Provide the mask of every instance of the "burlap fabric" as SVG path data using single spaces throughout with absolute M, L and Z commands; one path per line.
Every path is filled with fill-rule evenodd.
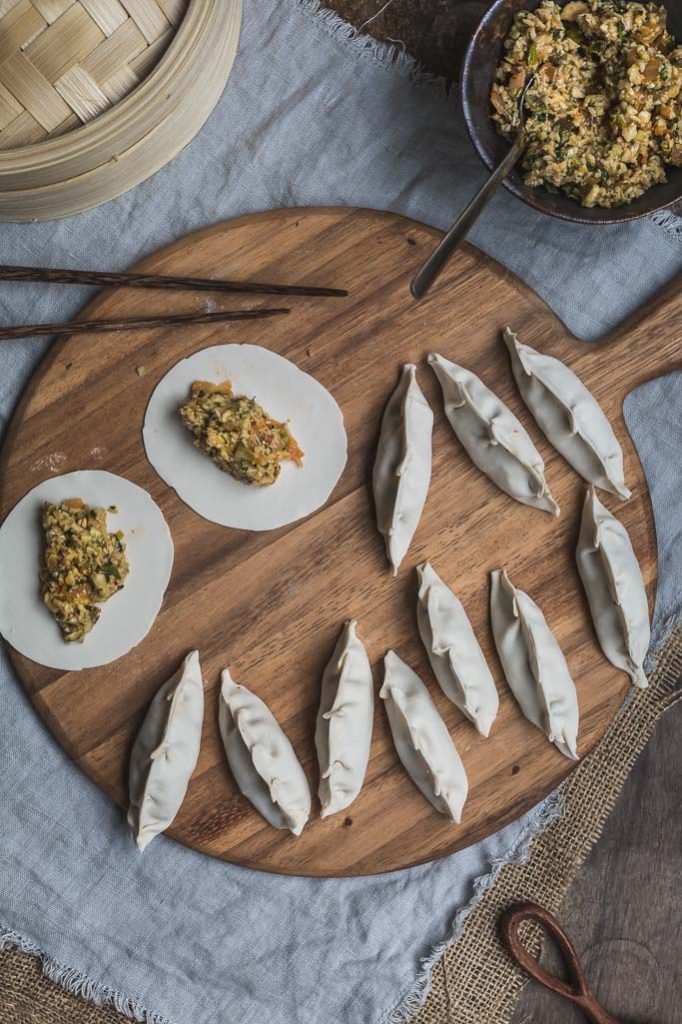
M 2 950 L 0 954 L 0 1024 L 119 1024 L 123 1021 L 131 1023 L 114 1010 L 94 1006 L 64 991 L 43 975 L 37 958 L 14 950 Z
M 449 948 L 433 970 L 431 994 L 413 1024 L 509 1024 L 525 978 L 513 964 L 498 941 L 497 924 L 501 911 L 514 902 L 531 899 L 556 913 L 579 868 L 597 839 L 636 759 L 650 737 L 657 721 L 680 696 L 676 689 L 682 675 L 682 625 L 672 633 L 660 653 L 647 690 L 637 691 L 628 706 L 622 710 L 592 754 L 584 759 L 560 789 L 565 812 L 535 839 L 525 864 L 504 866 L 486 895 L 469 916 L 459 940 Z M 526 926 L 526 942 L 535 954 L 540 951 L 541 937 L 535 926 Z
M 426 1003 L 414 1019 L 414 1024 L 509 1024 L 525 977 L 512 965 L 497 939 L 497 921 L 502 910 L 513 902 L 529 898 L 557 912 L 577 872 L 599 836 L 635 760 L 644 747 L 661 715 L 680 697 L 677 687 L 682 675 L 682 625 L 673 632 L 661 650 L 647 690 L 637 691 L 590 756 L 585 758 L 560 789 L 564 813 L 535 839 L 525 864 L 503 866 L 489 890 L 468 917 L 459 940 L 450 947 L 432 971 L 432 988 Z M 61 990 L 42 975 L 38 959 L 12 950 L 0 951 L 0 1024 L 119 1024 L 127 1019 L 110 1009 L 95 1007 Z M 538 953 L 541 938 L 531 925 L 527 929 L 528 946 Z

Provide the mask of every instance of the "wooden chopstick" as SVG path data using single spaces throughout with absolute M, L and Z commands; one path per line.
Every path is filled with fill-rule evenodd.
M 92 320 L 4 327 L 0 327 L 0 340 L 7 340 L 35 336 L 66 335 L 109 332 L 164 327 L 173 327 L 191 324 L 205 324 L 262 319 L 290 313 L 289 308 L 272 308 L 234 311 L 225 311 L 159 316 L 138 317 L 104 320 Z
M 0 265 L 0 280 L 23 282 L 34 282 L 72 284 L 87 284 L 99 286 L 121 286 L 125 287 L 200 291 L 330 297 L 344 297 L 348 295 L 347 290 L 322 287 L 283 285 L 190 277 L 153 275 L 133 273 L 119 273 Z

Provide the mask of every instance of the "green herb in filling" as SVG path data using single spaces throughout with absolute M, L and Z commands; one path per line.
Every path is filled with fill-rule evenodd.
M 677 127 L 682 105 L 682 50 L 666 29 L 666 9 L 653 3 L 638 3 L 625 0 L 572 0 L 562 5 L 550 0 L 543 0 L 534 11 L 516 13 L 491 92 L 493 118 L 501 134 L 512 140 L 519 128 L 518 98 L 528 79 L 536 74 L 525 99 L 526 146 L 522 160 L 526 184 L 562 190 L 585 207 L 616 207 L 634 200 L 655 184 L 666 181 L 665 165 L 682 166 L 682 145 Z
M 71 499 L 58 504 L 45 503 L 43 510 L 42 524 L 45 538 L 45 549 L 41 569 L 42 594 L 45 604 L 55 618 L 62 632 L 65 642 L 82 642 L 99 619 L 102 604 L 122 589 L 129 570 L 122 531 L 107 533 L 106 509 L 87 506 L 81 499 Z
M 180 406 L 179 413 L 185 426 L 194 433 L 194 445 L 207 454 L 218 467 L 244 483 L 265 486 L 273 484 L 280 474 L 282 461 L 291 461 L 301 465 L 303 453 L 285 423 L 273 420 L 253 398 L 233 395 L 230 381 L 218 385 L 197 380 L 192 386 L 190 398 Z

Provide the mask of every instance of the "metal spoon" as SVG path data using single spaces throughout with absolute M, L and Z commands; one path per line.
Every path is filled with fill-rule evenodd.
M 411 284 L 411 291 L 414 298 L 418 300 L 424 297 L 453 253 L 464 239 L 490 199 L 501 183 L 508 175 L 522 154 L 526 139 L 525 134 L 524 106 L 526 94 L 537 72 L 529 78 L 519 98 L 518 105 L 520 121 L 519 131 L 508 153 L 458 218 L 450 229 L 415 276 Z

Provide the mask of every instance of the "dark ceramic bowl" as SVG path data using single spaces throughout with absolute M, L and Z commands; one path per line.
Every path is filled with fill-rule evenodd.
M 480 157 L 491 171 L 497 166 L 508 150 L 508 143 L 498 134 L 491 116 L 490 94 L 496 67 L 502 55 L 504 41 L 511 26 L 513 15 L 521 9 L 532 9 L 538 6 L 538 0 L 495 0 L 484 15 L 469 44 L 462 67 L 461 90 L 464 114 L 470 136 Z M 554 194 L 542 188 L 532 188 L 525 184 L 518 170 L 514 169 L 504 182 L 504 186 L 517 197 L 542 212 L 574 222 L 593 224 L 613 224 L 637 218 L 665 208 L 682 199 L 682 169 L 668 166 L 666 170 L 668 182 L 654 186 L 639 198 L 621 207 L 613 209 L 583 207 L 563 193 Z M 682 40 L 682 1 L 667 0 L 668 29 L 678 40 Z

